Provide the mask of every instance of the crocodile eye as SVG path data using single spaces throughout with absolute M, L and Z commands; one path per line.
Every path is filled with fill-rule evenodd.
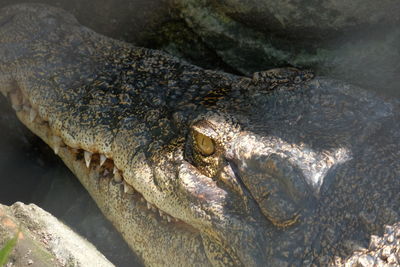
M 195 143 L 200 152 L 205 156 L 209 156 L 213 154 L 215 152 L 215 148 L 214 141 L 206 135 L 196 132 L 194 134 L 195 139 Z

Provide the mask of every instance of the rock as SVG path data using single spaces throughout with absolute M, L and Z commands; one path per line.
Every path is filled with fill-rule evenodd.
M 38 2 L 60 7 L 74 14 L 82 24 L 102 34 L 150 48 L 160 49 L 206 68 L 221 69 L 228 72 L 250 75 L 251 73 L 277 67 L 294 66 L 302 68 L 311 68 L 320 74 L 346 80 L 364 87 L 399 96 L 400 82 L 397 77 L 400 70 L 400 29 L 398 29 L 400 5 L 398 1 L 358 0 L 349 2 L 345 0 L 303 1 L 252 0 L 248 1 L 227 0 L 221 1 L 199 0 L 103 0 L 100 5 L 96 0 L 85 1 L 73 0 L 28 0 L 30 2 Z M 27 2 L 27 0 L 2 0 L 0 4 L 0 8 L 10 4 Z
M 298 39 L 311 39 L 327 37 L 337 35 L 349 30 L 364 28 L 364 26 L 385 25 L 392 25 L 399 22 L 399 10 L 400 6 L 397 1 L 356 0 L 351 2 L 344 0 L 304 1 L 251 0 L 247 1 L 227 0 L 220 1 L 178 0 L 173 1 L 180 6 L 185 12 L 186 18 L 194 20 L 195 16 L 199 17 L 205 13 L 195 13 L 199 7 L 207 8 L 210 15 L 217 13 L 238 22 L 247 27 L 266 34 L 273 32 L 283 35 L 288 33 L 292 36 Z M 205 20 L 211 16 L 207 16 L 201 20 Z
M 220 60 L 218 55 L 204 44 L 200 38 L 192 29 L 187 26 L 185 22 L 176 15 L 170 1 L 160 0 L 136 0 L 132 1 L 128 0 L 103 0 L 100 5 L 96 0 L 83 1 L 75 0 L 70 1 L 66 0 L 4 0 L 0 2 L 0 8 L 13 4 L 31 2 L 47 4 L 65 9 L 76 17 L 80 23 L 100 33 L 114 38 L 132 43 L 136 45 L 150 48 L 161 49 L 196 64 L 207 68 L 222 69 L 233 72 L 236 71 Z
M 398 49 L 400 42 L 400 32 L 398 28 L 400 4 L 396 1 L 359 0 L 350 2 L 345 0 L 303 1 L 252 0 L 248 1 L 225 0 L 225 1 L 174 0 L 176 8 L 192 30 L 201 37 L 208 47 L 213 48 L 223 61 L 240 72 L 247 74 L 273 67 L 290 65 L 300 67 L 309 67 L 317 71 L 321 74 L 338 77 L 371 88 L 389 89 L 398 93 L 399 84 L 396 73 L 400 72 L 400 53 Z
M 400 233 L 400 223 L 397 223 L 392 226 L 385 226 L 384 235 L 381 237 L 373 235 L 370 242 L 369 248 L 361 251 L 356 251 L 350 256 L 344 260 L 336 258 L 334 263 L 332 263 L 332 266 L 400 266 L 400 235 L 397 234 Z
M 34 204 L 26 205 L 19 201 L 11 206 L 0 205 L 0 249 L 4 246 L 7 241 L 11 239 L 19 232 L 16 245 L 11 254 L 8 261 L 13 266 L 105 266 L 114 266 L 91 244 L 44 210 Z
M 101 2 L 94 0 L 85 1 L 75 0 L 2 0 L 0 4 L 0 8 L 10 5 L 20 3 L 43 3 L 62 8 L 73 14 L 82 24 L 95 30 L 100 33 L 116 38 L 136 43 L 140 43 L 145 39 L 147 34 L 151 34 L 162 25 L 166 22 L 171 20 L 167 2 L 162 0 L 135 0 L 131 1 L 127 0 L 102 0 Z

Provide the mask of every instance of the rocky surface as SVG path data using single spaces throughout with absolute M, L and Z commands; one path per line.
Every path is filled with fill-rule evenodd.
M 226 0 L 222 1 L 178 0 L 133 0 L 103 0 L 100 5 L 96 0 L 87 1 L 45 0 L 5 0 L 0 3 L 0 8 L 13 3 L 32 2 L 40 2 L 63 8 L 75 15 L 82 24 L 108 36 L 134 43 L 140 46 L 161 49 L 205 68 L 222 69 L 229 72 L 249 75 L 254 72 L 274 67 L 296 66 L 312 68 L 322 74 L 344 79 L 370 89 L 398 96 L 400 84 L 396 76 L 400 71 L 400 31 L 397 26 L 400 20 L 400 4 L 396 1 L 359 0 L 350 2 L 343 0 L 307 1 L 279 1 L 275 0 L 249 1 Z
M 276 66 L 287 66 L 310 67 L 322 74 L 338 77 L 369 88 L 375 88 L 380 91 L 388 91 L 397 94 L 399 85 L 396 73 L 400 72 L 400 53 L 398 49 L 400 42 L 400 33 L 398 29 L 400 4 L 396 1 L 378 1 L 374 0 L 362 1 L 329 0 L 321 1 L 278 1 L 274 0 L 250 1 L 228 0 L 222 1 L 174 0 L 181 17 L 195 33 L 199 35 L 206 45 L 216 51 L 222 60 L 234 68 L 246 74 Z
M 211 68 L 225 69 L 234 72 L 235 70 L 220 60 L 217 54 L 211 49 L 207 47 L 196 33 L 190 28 L 186 24 L 177 14 L 177 10 L 173 6 L 170 0 L 103 0 L 100 2 L 96 0 L 83 1 L 77 0 L 68 1 L 64 0 L 4 0 L 0 2 L 0 8 L 17 3 L 42 3 L 65 9 L 75 16 L 82 24 L 98 32 L 111 37 L 129 42 L 139 46 L 161 49 L 175 55 L 179 56 L 204 67 Z
M 384 233 L 381 237 L 373 235 L 371 238 L 370 243 L 368 249 L 361 249 L 348 258 L 344 260 L 340 258 L 336 258 L 332 266 L 360 267 L 375 266 L 400 266 L 400 223 L 397 223 L 391 226 L 385 226 Z
M 28 205 L 18 202 L 9 207 L 0 204 L 0 247 L 4 246 L 6 242 L 12 238 L 18 233 L 18 239 L 15 247 L 9 258 L 8 262 L 5 266 L 104 266 L 114 266 L 91 244 L 86 240 L 79 236 L 66 226 L 50 214 L 33 204 Z
M 85 1 L 75 0 L 68 1 L 64 0 L 2 0 L 0 4 L 0 8 L 17 3 L 43 3 L 62 8 L 74 14 L 81 23 L 88 27 L 92 28 L 101 33 L 115 38 L 127 40 L 128 42 L 142 43 L 148 34 L 151 34 L 166 22 L 171 20 L 168 7 L 167 1 L 161 0 L 153 0 L 149 1 L 145 0 L 104 0 L 100 1 L 94 0 Z

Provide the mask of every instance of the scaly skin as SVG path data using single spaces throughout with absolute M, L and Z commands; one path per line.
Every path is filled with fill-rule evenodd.
M 18 5 L 0 10 L 0 91 L 7 97 L 23 123 L 52 147 L 79 179 L 103 211 L 146 265 L 157 266 L 172 264 L 178 266 L 256 266 L 292 264 L 325 264 L 332 261 L 334 256 L 348 256 L 357 245 L 367 245 L 369 234 L 381 231 L 384 224 L 399 221 L 400 193 L 400 127 L 397 104 L 388 102 L 352 86 L 322 77 L 313 78 L 311 73 L 294 69 L 280 69 L 257 73 L 251 79 L 199 68 L 160 52 L 137 47 L 99 35 L 79 25 L 74 18 L 61 10 L 41 5 Z

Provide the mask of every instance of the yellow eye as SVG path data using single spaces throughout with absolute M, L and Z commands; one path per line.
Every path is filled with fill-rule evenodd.
M 200 152 L 206 156 L 208 156 L 214 153 L 215 149 L 215 146 L 213 140 L 207 136 L 197 132 L 194 133 L 195 138 L 195 142 Z

